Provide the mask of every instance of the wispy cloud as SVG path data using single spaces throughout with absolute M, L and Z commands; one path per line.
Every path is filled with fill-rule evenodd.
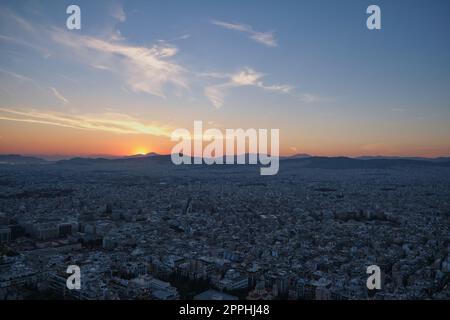
M 116 2 L 109 7 L 109 9 L 110 15 L 114 18 L 120 22 L 125 22 L 127 18 L 122 5 Z
M 19 16 L 11 10 L 0 6 L 0 17 L 1 21 L 9 25 L 15 26 L 15 30 L 22 30 L 27 37 L 24 38 L 18 37 L 17 33 L 12 36 L 7 34 L 0 34 L 0 41 L 8 42 L 17 45 L 38 51 L 44 58 L 50 56 L 49 50 L 43 45 L 39 42 L 36 42 L 35 40 L 39 34 L 39 27 L 31 23 L 27 20 Z M 6 29 L 1 31 L 4 32 Z
M 0 68 L 0 72 L 12 77 L 20 81 L 28 81 L 34 83 L 36 82 L 32 79 L 28 77 L 21 75 L 17 73 Z
M 55 97 L 59 100 L 63 102 L 64 104 L 68 104 L 70 102 L 54 87 L 49 87 L 41 86 L 38 82 L 31 78 L 17 73 L 0 68 L 0 73 L 2 73 L 12 78 L 21 83 L 26 82 L 31 84 L 46 94 L 50 94 Z
M 259 43 L 265 45 L 269 47 L 277 47 L 277 42 L 273 31 L 267 32 L 259 32 L 254 30 L 251 26 L 243 24 L 235 23 L 223 22 L 225 21 L 212 20 L 211 23 L 226 29 L 245 33 L 249 35 L 250 39 Z
M 261 79 L 266 75 L 255 71 L 250 68 L 245 68 L 237 73 L 231 76 L 231 81 L 233 85 L 240 86 L 253 86 L 261 88 L 265 90 L 276 91 L 283 93 L 288 93 L 293 87 L 286 85 L 273 85 L 269 86 L 264 84 Z
M 308 93 L 301 93 L 295 96 L 302 102 L 309 104 L 323 102 L 330 102 L 333 100 L 319 95 Z
M 155 45 L 150 47 L 133 46 L 122 43 L 110 42 L 98 38 L 87 36 L 81 36 L 58 29 L 54 29 L 51 33 L 52 39 L 61 45 L 72 48 L 74 52 L 82 62 L 100 69 L 109 70 L 125 77 L 126 82 L 129 88 L 135 92 L 144 92 L 161 97 L 165 97 L 164 89 L 167 85 L 171 85 L 180 88 L 188 89 L 189 87 L 185 74 L 186 70 L 182 66 L 171 60 L 177 54 L 178 50 L 175 46 L 164 44 Z M 92 51 L 96 52 L 96 63 L 92 63 Z
M 103 131 L 121 134 L 148 134 L 156 136 L 163 136 L 170 137 L 172 128 L 155 123 L 146 123 L 124 114 L 112 113 L 72 115 L 48 111 L 21 110 L 6 108 L 0 108 L 0 120 L 14 121 L 21 122 L 43 124 L 47 125 L 71 128 L 84 130 Z
M 109 15 L 109 16 L 113 18 L 114 22 L 106 27 L 107 33 L 112 41 L 124 41 L 125 39 L 122 34 L 120 30 L 118 29 L 118 25 L 122 23 L 125 23 L 127 19 L 124 9 L 121 3 L 120 3 L 113 1 L 109 7 L 108 9 Z
M 204 92 L 205 95 L 212 104 L 218 109 L 222 107 L 224 103 L 225 95 L 225 91 L 228 87 L 227 85 L 223 84 L 221 85 L 217 85 L 205 87 Z
M 108 67 L 100 64 L 93 64 L 90 66 L 96 69 L 103 70 L 111 71 L 112 70 Z
M 61 101 L 65 104 L 68 104 L 69 102 L 57 89 L 53 87 L 49 87 L 49 88 L 55 97 Z
M 13 44 L 29 48 L 38 51 L 42 54 L 43 58 L 50 55 L 46 49 L 38 45 L 33 44 L 28 41 L 22 40 L 18 38 L 14 37 L 11 37 L 6 35 L 0 34 L 0 41 L 3 41 L 13 43 Z
M 17 25 L 21 28 L 29 31 L 32 32 L 34 31 L 34 26 L 27 20 L 17 15 L 16 13 L 9 9 L 1 6 L 0 11 L 0 16 L 4 19 L 9 19 L 11 20 Z
M 220 108 L 224 104 L 224 100 L 228 90 L 236 87 L 249 86 L 256 87 L 267 91 L 271 91 L 285 94 L 290 92 L 292 90 L 292 86 L 286 85 L 267 85 L 263 83 L 262 79 L 265 75 L 265 74 L 257 72 L 250 68 L 247 67 L 234 74 L 225 74 L 211 73 L 203 74 L 203 76 L 218 79 L 226 79 L 226 82 L 206 87 L 204 91 L 205 96 L 207 97 L 216 108 Z

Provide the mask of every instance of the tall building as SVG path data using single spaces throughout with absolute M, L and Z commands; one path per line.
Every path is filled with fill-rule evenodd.
M 54 223 L 43 223 L 36 225 L 34 228 L 34 235 L 37 239 L 42 240 L 47 240 L 57 238 L 59 235 L 59 230 L 58 226 Z
M 11 241 L 11 229 L 8 227 L 1 227 L 0 230 L 0 243 L 5 243 Z

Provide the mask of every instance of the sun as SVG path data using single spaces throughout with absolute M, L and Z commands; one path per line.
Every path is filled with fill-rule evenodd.
M 144 155 L 150 152 L 149 151 L 147 148 L 143 147 L 138 147 L 134 149 L 133 154 L 138 155 Z

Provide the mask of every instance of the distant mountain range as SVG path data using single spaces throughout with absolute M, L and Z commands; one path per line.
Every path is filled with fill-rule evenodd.
M 439 157 L 435 158 L 415 157 L 409 157 L 389 156 L 359 156 L 361 157 L 357 157 L 354 159 L 369 160 L 379 159 L 394 160 L 411 160 L 428 161 L 432 161 L 443 162 L 450 161 L 450 157 Z
M 161 155 L 154 152 L 149 152 L 151 153 L 143 154 L 138 154 L 129 156 L 121 157 L 122 158 L 128 159 L 137 158 L 143 158 L 150 157 L 161 156 Z
M 295 159 L 286 159 L 285 162 L 303 162 L 303 167 L 308 168 L 337 169 L 373 169 L 377 168 L 382 169 L 394 167 L 450 167 L 450 160 L 445 161 L 440 158 L 421 160 L 402 158 L 391 159 L 387 158 L 363 159 L 344 157 L 309 157 L 311 158 Z
M 280 159 L 295 159 L 308 158 L 312 157 L 311 155 L 303 153 L 299 153 L 291 156 L 288 156 L 280 157 Z
M 47 161 L 43 159 L 36 157 L 18 155 L 12 154 L 8 154 L 10 155 L 0 155 L 0 164 L 43 164 L 47 163 Z
M 376 168 L 405 167 L 450 167 L 450 157 L 429 158 L 415 157 L 399 157 L 367 156 L 354 158 L 346 157 L 318 157 L 305 154 L 299 154 L 294 156 L 284 157 L 280 157 L 280 160 L 287 165 L 293 165 L 306 168 L 343 169 Z M 54 161 L 49 161 L 36 157 L 17 155 L 0 155 L 0 165 L 34 165 L 38 164 L 55 165 L 91 165 L 114 164 L 128 164 L 157 163 L 161 164 L 170 163 L 170 155 L 162 155 L 155 153 L 151 153 L 143 155 L 136 155 L 112 158 L 105 158 L 101 157 L 97 158 L 77 157 L 69 159 Z M 245 154 L 246 163 L 248 163 L 249 154 Z

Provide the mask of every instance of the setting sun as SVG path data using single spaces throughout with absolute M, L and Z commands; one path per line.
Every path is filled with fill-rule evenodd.
M 144 155 L 150 152 L 149 151 L 147 148 L 143 147 L 135 147 L 137 148 L 133 149 L 133 154 L 138 155 Z

